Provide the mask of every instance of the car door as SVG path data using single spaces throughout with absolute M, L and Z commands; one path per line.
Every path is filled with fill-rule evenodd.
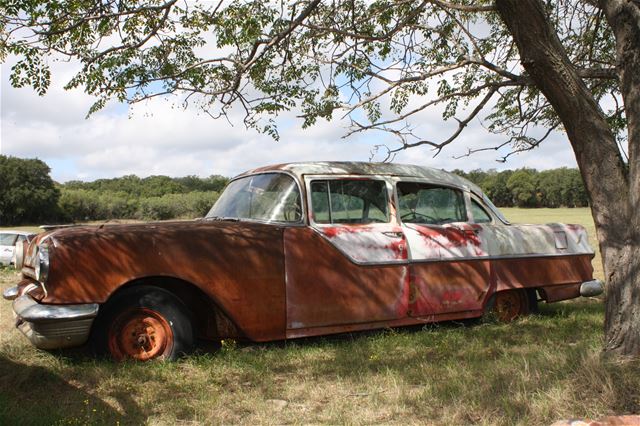
M 383 178 L 357 178 L 346 176 L 313 176 L 305 179 L 309 209 L 309 227 L 288 228 L 285 233 L 285 250 L 287 281 L 287 326 L 291 337 L 308 333 L 314 328 L 392 320 L 406 316 L 408 293 L 408 275 L 406 242 L 403 231 L 391 213 L 390 196 L 392 192 L 392 183 Z
M 407 182 L 399 181 L 396 186 L 398 201 L 398 215 L 405 233 L 409 249 L 410 271 L 410 288 L 409 315 L 418 317 L 444 314 L 456 312 L 472 312 L 481 310 L 489 289 L 491 266 L 478 234 L 480 230 L 479 226 L 468 222 L 467 205 L 468 194 L 460 188 L 423 182 Z
M 0 263 L 7 265 L 11 262 L 14 252 L 14 248 L 17 235 L 8 233 L 0 233 Z

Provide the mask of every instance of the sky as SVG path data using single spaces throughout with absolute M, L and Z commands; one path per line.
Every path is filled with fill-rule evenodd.
M 279 118 L 280 141 L 275 141 L 269 136 L 244 127 L 239 111 L 232 112 L 230 120 L 211 118 L 194 107 L 183 109 L 176 98 L 165 99 L 159 98 L 132 107 L 115 102 L 88 118 L 84 118 L 95 99 L 79 90 L 65 91 L 62 87 L 72 77 L 75 65 L 65 63 L 52 64 L 53 80 L 48 93 L 41 97 L 29 88 L 15 89 L 9 84 L 9 73 L 12 63 L 11 59 L 0 66 L 0 154 L 25 158 L 39 158 L 50 166 L 53 179 L 59 182 L 74 180 L 88 181 L 134 174 L 143 177 L 151 175 L 185 176 L 194 175 L 203 177 L 214 175 L 233 176 L 247 170 L 265 165 L 284 162 L 338 160 L 345 161 L 369 161 L 375 144 L 386 143 L 393 148 L 393 140 L 381 133 L 370 132 L 344 139 L 348 123 L 336 117 L 330 122 L 320 120 L 312 128 L 302 129 L 293 112 Z M 540 148 L 512 156 L 507 163 L 498 163 L 499 153 L 488 151 L 460 159 L 453 158 L 467 153 L 467 149 L 498 145 L 505 137 L 490 135 L 477 120 L 468 126 L 459 139 L 447 147 L 436 158 L 430 147 L 413 148 L 396 156 L 394 162 L 422 165 L 449 170 L 536 168 L 540 170 L 559 167 L 576 167 L 575 158 L 564 133 L 554 133 Z M 455 128 L 456 122 L 444 122 L 437 111 L 428 111 L 412 118 L 421 133 L 437 140 L 445 139 Z M 382 160 L 384 156 L 378 155 L 373 160 Z

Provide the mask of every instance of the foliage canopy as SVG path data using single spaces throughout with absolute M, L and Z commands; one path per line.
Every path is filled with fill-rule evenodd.
M 50 169 L 44 162 L 38 159 L 22 159 L 0 155 L 0 207 L 0 225 L 24 223 L 33 223 L 56 215 L 59 192 L 49 174 Z
M 489 132 L 507 135 L 504 144 L 513 147 L 510 153 L 533 148 L 562 124 L 553 109 L 521 66 L 518 50 L 507 29 L 489 1 L 460 2 L 395 0 L 321 2 L 317 0 L 265 2 L 261 0 L 241 0 L 230 2 L 186 2 L 171 0 L 115 1 L 56 0 L 9 0 L 0 5 L 0 58 L 10 54 L 20 57 L 12 69 L 11 79 L 14 86 L 31 86 L 39 93 L 45 93 L 50 83 L 49 56 L 79 59 L 83 68 L 67 83 L 68 88 L 80 87 L 97 98 L 90 113 L 102 108 L 110 98 L 133 103 L 156 96 L 177 94 L 185 105 L 195 104 L 214 117 L 227 114 L 232 105 L 244 110 L 244 123 L 278 138 L 275 116 L 290 109 L 299 114 L 304 127 L 335 116 L 348 116 L 351 124 L 348 135 L 375 129 L 391 133 L 400 144 L 383 149 L 389 156 L 401 149 L 422 145 L 432 146 L 437 152 L 455 139 L 473 119 L 482 119 Z M 603 11 L 589 1 L 547 2 L 547 12 L 569 56 L 607 114 L 607 119 L 620 139 L 624 139 L 625 116 L 613 67 L 615 61 L 614 36 L 604 21 Z M 417 129 L 410 117 L 434 106 L 451 125 L 449 135 L 440 140 L 427 138 L 435 129 Z

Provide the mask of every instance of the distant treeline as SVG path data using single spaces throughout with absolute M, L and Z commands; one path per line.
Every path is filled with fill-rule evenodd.
M 70 181 L 63 184 L 55 183 L 50 176 L 50 168 L 43 161 L 36 159 L 23 159 L 0 155 L 0 226 L 9 226 L 27 223 L 31 224 L 116 219 L 163 220 L 177 218 L 192 218 L 204 216 L 218 198 L 219 194 L 228 182 L 228 178 L 215 175 L 205 178 L 190 176 L 175 178 L 164 176 L 153 176 L 142 178 L 132 175 L 109 179 L 101 179 L 90 182 Z
M 218 175 L 202 178 L 195 176 L 175 178 L 164 176 L 153 176 L 142 178 L 132 175 L 109 179 L 101 179 L 90 182 L 74 181 L 58 184 L 51 179 L 49 167 L 42 160 L 0 156 L 0 227 L 26 223 L 65 222 L 117 219 L 163 220 L 177 218 L 192 218 L 204 216 L 216 200 L 229 179 Z M 581 207 L 589 205 L 578 169 L 563 168 L 541 171 L 525 168 L 514 170 L 499 171 L 494 170 L 465 172 L 458 170 L 452 171 L 479 185 L 498 207 Z
M 121 219 L 163 220 L 175 218 L 191 218 L 204 216 L 216 200 L 229 179 L 216 175 L 205 178 L 190 176 L 175 178 L 164 176 L 153 176 L 142 178 L 132 175 L 109 179 L 101 179 L 90 182 L 72 181 L 59 185 L 60 194 L 58 205 L 65 219 L 71 221 Z
M 547 207 L 551 208 L 564 207 L 588 207 L 588 198 L 579 171 L 571 168 L 561 168 L 539 171 L 534 169 L 522 168 L 522 169 L 501 171 L 491 170 L 487 171 L 477 170 L 466 172 L 455 170 L 453 172 L 477 184 L 498 207 Z

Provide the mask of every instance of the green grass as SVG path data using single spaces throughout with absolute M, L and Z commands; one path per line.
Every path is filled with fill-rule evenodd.
M 93 359 L 81 352 L 47 352 L 34 349 L 14 327 L 10 303 L 0 301 L 0 424 L 280 424 L 284 423 L 363 424 L 549 424 L 560 418 L 596 418 L 613 414 L 640 412 L 640 363 L 612 363 L 601 358 L 603 307 L 599 300 L 582 300 L 541 306 L 541 313 L 506 325 L 492 322 L 456 323 L 266 344 L 239 344 L 226 340 L 219 352 L 202 352 L 175 363 L 119 364 Z M 522 222 L 556 222 L 554 214 L 569 215 L 559 210 L 545 212 L 504 209 L 511 220 Z M 20 279 L 14 270 L 0 268 L 0 290 Z M 580 213 L 576 214 L 570 222 L 582 223 Z

